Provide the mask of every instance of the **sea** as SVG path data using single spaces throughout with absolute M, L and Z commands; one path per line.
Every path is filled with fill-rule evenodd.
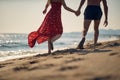
M 31 49 L 28 45 L 28 34 L 24 33 L 0 33 L 0 61 L 3 61 L 11 59 L 19 58 L 24 57 L 31 56 L 39 54 L 43 54 L 47 53 L 48 47 L 48 46 L 47 42 L 41 43 L 43 44 L 39 44 L 35 43 L 37 44 L 32 48 Z M 59 50 L 71 48 L 75 48 L 80 41 L 82 37 L 82 33 L 80 32 L 69 32 L 67 33 L 63 33 L 61 37 L 53 43 L 54 45 L 54 51 Z M 100 30 L 100 34 L 99 37 L 98 42 L 102 42 L 115 40 L 120 39 L 120 30 Z M 86 37 L 86 43 L 93 41 L 94 36 L 93 32 L 89 32 Z

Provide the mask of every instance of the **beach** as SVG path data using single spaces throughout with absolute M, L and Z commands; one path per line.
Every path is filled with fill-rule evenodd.
M 95 50 L 93 49 L 93 45 L 88 43 L 86 45 L 84 50 L 74 49 L 76 48 L 71 48 L 67 49 L 59 50 L 54 51 L 51 55 L 45 54 L 38 54 L 33 56 L 21 58 L 14 59 L 3 61 L 0 62 L 0 80 L 120 80 L 120 40 L 116 40 L 112 41 L 102 42 L 97 45 Z
M 0 0 L 0 12 L 1 10 L 0 17 L 0 80 L 120 80 L 120 29 L 119 25 L 120 25 L 119 19 L 120 15 L 119 7 L 120 0 L 87 0 L 87 2 L 78 0 L 45 0 Z M 76 49 L 80 42 L 84 44 L 84 49 Z M 93 22 L 89 20 L 95 20 Z M 98 43 L 95 45 L 94 47 L 94 43 Z M 85 40 L 80 40 L 85 38 Z M 50 53 L 50 49 L 52 50 Z M 102 1 L 102 6 L 101 4 Z

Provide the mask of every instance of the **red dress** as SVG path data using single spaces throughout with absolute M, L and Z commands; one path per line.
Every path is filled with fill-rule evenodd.
M 43 22 L 42 23 L 42 24 L 38 30 L 36 31 L 31 32 L 28 36 L 28 43 L 30 47 L 34 47 L 34 46 L 37 40 L 38 44 L 39 44 L 44 42 L 48 40 L 48 39 L 52 39 L 58 35 L 62 35 L 63 31 L 63 29 L 61 19 L 61 3 L 57 2 L 52 2 L 51 5 L 51 9 L 50 10 L 47 14 Z

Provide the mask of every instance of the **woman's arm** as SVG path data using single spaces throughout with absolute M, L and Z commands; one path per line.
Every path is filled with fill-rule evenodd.
M 47 11 L 47 7 L 48 8 L 50 4 L 50 0 L 48 0 L 44 10 L 43 9 L 43 13 L 44 15 Z
M 63 7 L 67 10 L 71 12 L 75 13 L 75 11 L 67 6 L 64 0 L 61 0 L 62 2 Z

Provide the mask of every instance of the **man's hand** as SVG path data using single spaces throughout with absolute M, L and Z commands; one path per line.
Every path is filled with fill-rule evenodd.
M 74 13 L 76 14 L 74 15 L 79 16 L 81 12 L 79 10 Z
M 105 20 L 103 25 L 106 27 L 107 27 L 108 23 L 108 22 L 109 21 Z

